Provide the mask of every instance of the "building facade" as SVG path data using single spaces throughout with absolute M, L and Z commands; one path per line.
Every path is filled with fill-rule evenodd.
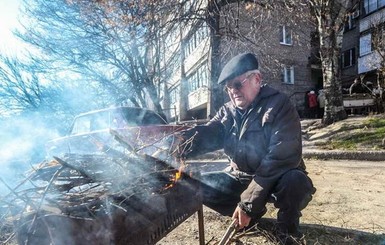
M 385 61 L 384 53 L 385 49 L 384 35 L 385 13 L 385 0 L 362 0 L 360 7 L 357 11 L 360 11 L 355 15 L 360 15 L 357 19 L 358 22 L 357 27 L 359 33 L 358 46 L 357 74 L 364 82 L 373 84 L 374 87 L 379 86 L 384 87 L 383 75 L 381 71 L 384 69 Z
M 270 11 L 258 9 L 258 5 L 252 5 L 244 3 L 234 3 L 222 7 L 219 16 L 219 30 L 215 30 L 202 19 L 180 24 L 165 40 L 163 62 L 167 75 L 163 77 L 161 81 L 163 90 L 161 94 L 163 99 L 163 106 L 166 110 L 166 114 L 171 121 L 181 122 L 186 121 L 204 121 L 212 117 L 216 112 L 219 106 L 213 106 L 213 101 L 220 101 L 224 102 L 228 100 L 227 95 L 218 87 L 216 79 L 212 79 L 214 71 L 218 74 L 217 67 L 221 68 L 232 56 L 244 52 L 254 52 L 258 57 L 264 82 L 288 95 L 297 108 L 301 116 L 306 116 L 306 92 L 319 89 L 319 77 L 311 74 L 319 72 L 319 67 L 313 68 L 311 56 L 311 40 L 314 30 L 305 20 L 298 19 L 297 14 L 289 13 L 283 14 L 281 10 Z M 219 59 L 212 59 L 213 53 L 213 46 L 219 47 Z M 208 4 L 203 0 L 197 6 L 201 7 Z M 182 12 L 195 6 L 189 5 L 181 10 Z M 217 36 L 219 32 L 219 38 L 213 38 L 213 31 Z M 213 43 L 216 39 L 220 43 Z

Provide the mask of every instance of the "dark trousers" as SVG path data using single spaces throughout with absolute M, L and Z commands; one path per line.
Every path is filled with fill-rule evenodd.
M 274 203 L 274 206 L 279 209 L 277 217 L 277 224 L 282 223 L 285 227 L 298 226 L 301 214 L 301 210 L 305 208 L 312 198 L 315 191 L 312 182 L 305 172 L 301 170 L 294 169 L 289 171 L 282 175 L 271 192 L 267 199 L 258 201 L 263 204 L 259 211 L 251 219 L 258 219 L 262 217 L 266 211 L 264 205 L 268 202 Z M 201 178 L 202 184 L 203 203 L 207 206 L 224 215 L 231 217 L 240 199 L 240 195 L 249 185 L 251 178 L 241 178 L 227 171 L 216 171 L 202 174 Z

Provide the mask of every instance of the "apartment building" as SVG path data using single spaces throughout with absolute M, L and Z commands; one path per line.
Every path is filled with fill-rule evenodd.
M 383 73 L 381 76 L 381 71 L 383 71 L 385 66 L 385 59 L 384 55 L 385 47 L 384 37 L 385 37 L 384 31 L 385 19 L 385 0 L 362 0 L 360 6 L 355 15 L 357 18 L 357 32 L 359 33 L 358 46 L 357 75 L 362 78 L 364 82 L 368 83 L 368 82 L 372 83 L 374 87 L 378 86 L 384 87 L 384 80 Z
M 254 52 L 258 57 L 264 82 L 288 95 L 301 115 L 305 115 L 306 107 L 305 96 L 308 91 L 320 88 L 320 68 L 312 66 L 310 41 L 312 36 L 313 30 L 305 20 L 294 20 L 294 17 L 280 11 L 264 13 L 257 9 L 257 5 L 252 5 L 245 3 L 234 3 L 223 7 L 218 17 L 219 25 L 216 36 L 219 32 L 219 38 L 213 38 L 213 28 L 201 19 L 187 23 L 182 23 L 165 39 L 163 63 L 166 72 L 161 81 L 164 89 L 161 95 L 163 99 L 163 107 L 167 109 L 166 114 L 171 120 L 177 122 L 194 120 L 203 121 L 213 116 L 216 112 L 218 105 L 212 103 L 220 101 L 224 102 L 228 100 L 227 95 L 218 87 L 216 79 L 212 79 L 213 74 L 218 74 L 225 63 L 233 56 L 242 52 Z M 213 46 L 219 47 L 219 56 L 217 60 L 212 59 Z M 200 8 L 206 4 L 204 0 L 199 3 Z M 183 11 L 192 6 L 187 6 Z M 214 69 L 219 66 L 219 71 Z M 216 41 L 220 43 L 212 43 Z
M 359 17 L 360 13 L 359 9 L 355 9 L 349 13 L 348 18 L 345 24 L 344 29 L 343 42 L 342 42 L 340 63 L 342 84 L 344 93 L 348 92 L 350 86 L 353 82 L 358 76 L 358 65 L 357 58 L 360 54 L 359 47 L 359 40 L 360 36 L 359 27 Z
M 385 86 L 384 80 L 385 74 L 385 31 L 385 0 L 361 0 L 355 9 L 349 13 L 347 21 L 345 25 L 341 53 L 341 74 L 342 88 L 344 95 L 344 105 L 350 103 L 353 97 L 350 95 L 352 85 L 356 79 L 361 82 L 361 93 L 355 95 L 356 101 L 350 104 L 356 104 L 365 109 L 364 113 L 372 112 L 377 113 L 383 113 L 385 104 L 383 90 Z

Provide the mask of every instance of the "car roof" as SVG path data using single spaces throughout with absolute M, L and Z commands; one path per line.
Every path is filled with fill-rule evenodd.
M 148 113 L 156 114 L 158 116 L 162 119 L 163 119 L 166 124 L 167 122 L 167 120 L 160 114 L 155 111 L 145 108 L 137 107 L 123 106 L 119 106 L 117 107 L 111 107 L 102 109 L 94 110 L 83 113 L 78 114 L 76 117 L 75 115 L 75 119 L 79 117 L 95 114 L 108 111 L 123 111 L 121 110 L 130 111 L 135 111 L 140 112 L 140 111 Z

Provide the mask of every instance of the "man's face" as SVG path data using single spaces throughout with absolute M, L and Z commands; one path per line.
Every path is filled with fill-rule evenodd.
M 235 106 L 241 109 L 246 109 L 252 103 L 255 98 L 259 93 L 261 84 L 261 77 L 260 73 L 252 73 L 248 75 L 244 74 L 237 77 L 227 82 L 225 86 L 225 90 L 228 94 L 231 100 Z

